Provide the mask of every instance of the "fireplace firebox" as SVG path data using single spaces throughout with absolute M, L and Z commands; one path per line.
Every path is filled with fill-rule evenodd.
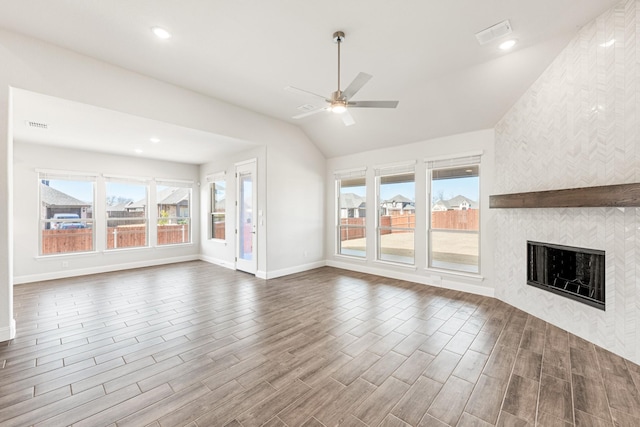
M 600 309 L 605 310 L 605 252 L 598 250 L 558 245 L 538 242 L 527 241 L 527 259 L 528 265 L 527 280 L 528 284 L 578 301 Z

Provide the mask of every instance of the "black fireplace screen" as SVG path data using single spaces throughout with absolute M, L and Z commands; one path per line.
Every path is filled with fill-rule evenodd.
M 604 310 L 605 306 L 605 251 L 556 245 L 552 244 L 527 241 L 527 259 L 528 263 L 527 284 L 538 287 L 573 299 Z

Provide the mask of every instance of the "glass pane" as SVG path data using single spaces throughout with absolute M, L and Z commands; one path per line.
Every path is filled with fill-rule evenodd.
M 41 241 L 41 255 L 94 251 L 93 225 L 93 215 L 94 183 L 89 181 L 57 180 L 40 180 L 40 211 L 42 240 Z
M 478 273 L 479 257 L 479 236 L 478 232 L 472 231 L 456 231 L 434 230 L 431 233 L 431 266 L 441 268 L 474 273 Z
M 340 188 L 339 207 L 339 226 L 340 234 L 338 254 L 361 257 L 366 257 L 366 190 L 365 177 L 339 181 Z
M 479 272 L 479 169 L 477 165 L 443 169 L 432 170 L 432 198 L 431 215 L 430 266 L 466 272 Z
M 220 212 L 225 213 L 225 203 L 226 193 L 224 181 L 217 181 L 212 184 L 212 196 L 213 200 L 212 211 L 217 213 Z
M 239 234 L 239 258 L 246 260 L 251 260 L 253 255 L 253 231 L 252 208 L 252 179 L 250 174 L 240 176 L 240 223 L 238 232 Z
M 190 243 L 190 207 L 191 189 L 186 187 L 179 187 L 158 185 L 156 198 L 158 219 L 157 228 L 157 244 L 162 245 Z
M 147 246 L 147 185 L 132 183 L 106 182 L 106 189 L 107 244 L 107 249 L 130 248 Z
M 379 193 L 380 203 L 378 207 L 378 259 L 386 261 L 410 264 L 414 264 L 415 259 L 414 242 L 415 216 L 415 177 L 412 173 L 387 176 L 381 176 L 379 180 Z
M 211 223 L 212 237 L 213 239 L 217 239 L 224 240 L 225 238 L 225 232 L 226 214 L 213 214 L 212 217 L 212 225 Z
M 216 181 L 211 184 L 211 230 L 211 238 L 223 240 L 225 239 L 225 208 L 226 198 L 225 181 Z

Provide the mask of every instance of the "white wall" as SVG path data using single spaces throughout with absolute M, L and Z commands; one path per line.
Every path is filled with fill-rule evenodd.
M 95 217 L 96 242 L 103 242 L 96 245 L 97 253 L 39 256 L 38 240 L 39 226 L 38 178 L 36 169 L 86 172 L 102 175 L 112 175 L 159 178 L 193 181 L 192 215 L 196 215 L 199 210 L 199 193 L 197 189 L 199 166 L 122 156 L 109 155 L 55 147 L 14 142 L 14 192 L 21 195 L 14 200 L 14 282 L 19 283 L 151 265 L 194 259 L 198 259 L 200 236 L 200 229 L 198 221 L 193 221 L 192 234 L 192 244 L 130 249 L 102 252 L 99 247 L 104 245 L 104 222 L 102 217 Z M 104 202 L 97 193 L 95 213 L 103 212 Z M 69 266 L 62 269 L 62 260 Z
M 327 189 L 326 208 L 326 256 L 328 265 L 439 286 L 492 296 L 494 283 L 493 262 L 493 213 L 488 208 L 488 196 L 492 193 L 494 168 L 494 130 L 488 129 L 384 149 L 370 151 L 328 160 L 325 185 Z M 446 156 L 456 157 L 461 154 L 482 151 L 480 171 L 480 218 L 481 236 L 480 275 L 458 274 L 427 268 L 427 173 L 425 159 Z M 401 266 L 375 261 L 375 234 L 370 232 L 375 229 L 375 205 L 371 201 L 375 200 L 375 187 L 374 166 L 409 161 L 416 161 L 416 217 L 415 240 L 415 266 Z M 361 260 L 336 254 L 337 241 L 336 222 L 336 202 L 334 172 L 367 166 L 367 260 Z
M 632 0 L 620 4 L 581 29 L 577 36 L 496 126 L 496 194 L 640 182 L 640 146 L 638 142 L 640 127 L 640 68 L 638 64 L 638 52 L 640 48 L 640 3 Z M 512 209 L 496 210 L 497 227 L 496 242 L 496 295 L 502 300 L 638 363 L 640 359 L 640 208 L 559 208 L 555 209 Z M 539 241 L 605 250 L 606 312 L 542 290 L 526 285 L 526 240 Z M 607 47 L 605 43 L 613 39 L 615 43 Z
M 266 208 L 267 228 L 268 236 L 281 236 L 287 247 L 282 251 L 277 241 L 268 240 L 267 251 L 275 250 L 267 259 L 265 276 L 281 274 L 321 263 L 323 251 L 323 199 L 322 184 L 324 180 L 325 161 L 320 152 L 297 127 L 109 64 L 33 39 L 0 29 L 0 151 L 0 242 L 0 316 L 0 342 L 11 337 L 12 317 L 12 289 L 11 188 L 12 138 L 9 127 L 9 88 L 14 87 L 188 127 L 264 145 L 267 149 L 266 197 L 273 200 L 274 209 Z M 301 255 L 298 248 L 309 247 L 306 258 Z M 304 203 L 309 207 L 301 216 L 299 211 Z M 293 229 L 288 229 L 289 223 L 296 223 Z

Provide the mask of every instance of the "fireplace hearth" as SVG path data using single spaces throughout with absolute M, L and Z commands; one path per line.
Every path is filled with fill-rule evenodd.
M 598 250 L 558 245 L 538 242 L 527 241 L 527 283 L 531 285 L 575 300 L 603 310 L 605 309 L 605 252 Z

